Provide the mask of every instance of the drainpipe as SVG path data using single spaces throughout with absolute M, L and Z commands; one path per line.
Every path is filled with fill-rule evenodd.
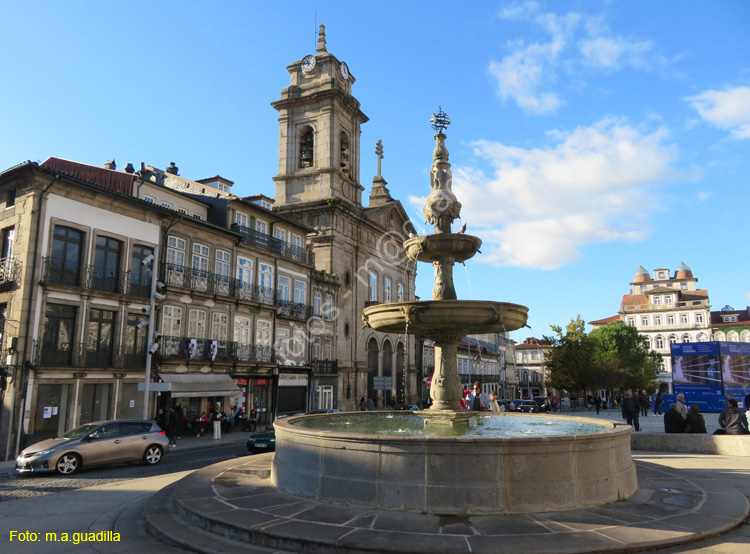
M 16 389 L 21 396 L 21 401 L 19 407 L 15 441 L 14 458 L 20 451 L 20 442 L 26 403 L 26 392 L 27 374 L 30 363 L 27 359 L 31 320 L 35 295 L 34 292 L 40 231 L 42 218 L 42 208 L 44 197 L 51 187 L 60 177 L 56 174 L 40 194 L 37 210 L 37 215 L 32 263 L 30 280 L 29 281 L 31 289 L 26 316 L 23 351 L 22 352 L 22 367 L 19 369 L 20 377 L 18 385 Z M 6 447 L 5 459 L 9 458 L 8 457 L 10 446 L 10 430 L 12 427 L 12 421 L 9 427 L 8 440 Z M 15 406 L 15 398 L 13 404 Z

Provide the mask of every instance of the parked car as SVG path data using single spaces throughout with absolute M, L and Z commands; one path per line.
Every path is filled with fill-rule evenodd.
M 341 413 L 341 409 L 318 409 L 306 413 L 309 414 L 322 414 L 337 413 Z
M 141 460 L 147 465 L 158 464 L 167 451 L 169 442 L 165 432 L 153 421 L 129 420 L 111 420 L 84 424 L 56 438 L 39 442 L 23 450 L 16 460 L 15 471 L 21 473 L 55 471 L 59 474 L 68 475 L 77 471 L 82 467 L 86 467 L 103 464 L 129 462 Z
M 534 397 L 533 400 L 539 407 L 540 408 L 540 412 L 549 412 L 551 411 L 551 407 L 546 397 Z
M 515 402 L 516 410 L 517 412 L 526 413 L 539 413 L 541 410 L 537 403 L 532 400 L 520 400 Z
M 265 452 L 275 452 L 275 430 L 271 427 L 266 430 L 252 435 L 251 435 L 247 442 L 247 448 L 250 453 L 253 454 Z

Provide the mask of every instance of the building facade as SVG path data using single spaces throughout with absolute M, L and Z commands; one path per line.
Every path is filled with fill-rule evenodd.
M 547 368 L 544 359 L 545 351 L 550 350 L 552 346 L 534 337 L 530 337 L 515 346 L 516 360 L 516 369 L 519 381 L 515 398 L 531 399 L 537 396 L 547 396 L 546 384 L 547 376 Z
M 712 340 L 716 341 L 739 342 L 750 342 L 750 307 L 747 307 L 743 310 L 735 310 L 732 306 L 726 305 L 719 311 L 711 311 L 711 326 Z

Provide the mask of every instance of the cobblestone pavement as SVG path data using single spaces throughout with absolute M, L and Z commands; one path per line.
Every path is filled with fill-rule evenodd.
M 139 478 L 143 478 L 202 468 L 215 463 L 249 454 L 243 442 L 227 445 L 218 445 L 212 448 L 186 451 L 172 450 L 157 466 L 146 466 L 142 464 L 122 464 L 89 469 L 83 468 L 80 472 L 70 476 L 59 476 L 52 473 L 18 475 L 10 474 L 0 474 L 0 502 L 70 491 L 106 484 L 117 483 Z

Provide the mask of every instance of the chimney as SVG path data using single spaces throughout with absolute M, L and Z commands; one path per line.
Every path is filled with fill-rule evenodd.
M 104 168 L 112 170 L 116 170 L 116 164 L 114 159 L 110 160 L 109 160 L 104 164 Z
M 135 171 L 135 169 L 132 163 L 128 163 L 124 169 L 125 172 L 129 174 L 133 174 Z
M 174 162 L 170 162 L 170 166 L 166 169 L 166 173 L 172 174 L 174 175 L 178 175 L 178 168 L 175 164 Z

